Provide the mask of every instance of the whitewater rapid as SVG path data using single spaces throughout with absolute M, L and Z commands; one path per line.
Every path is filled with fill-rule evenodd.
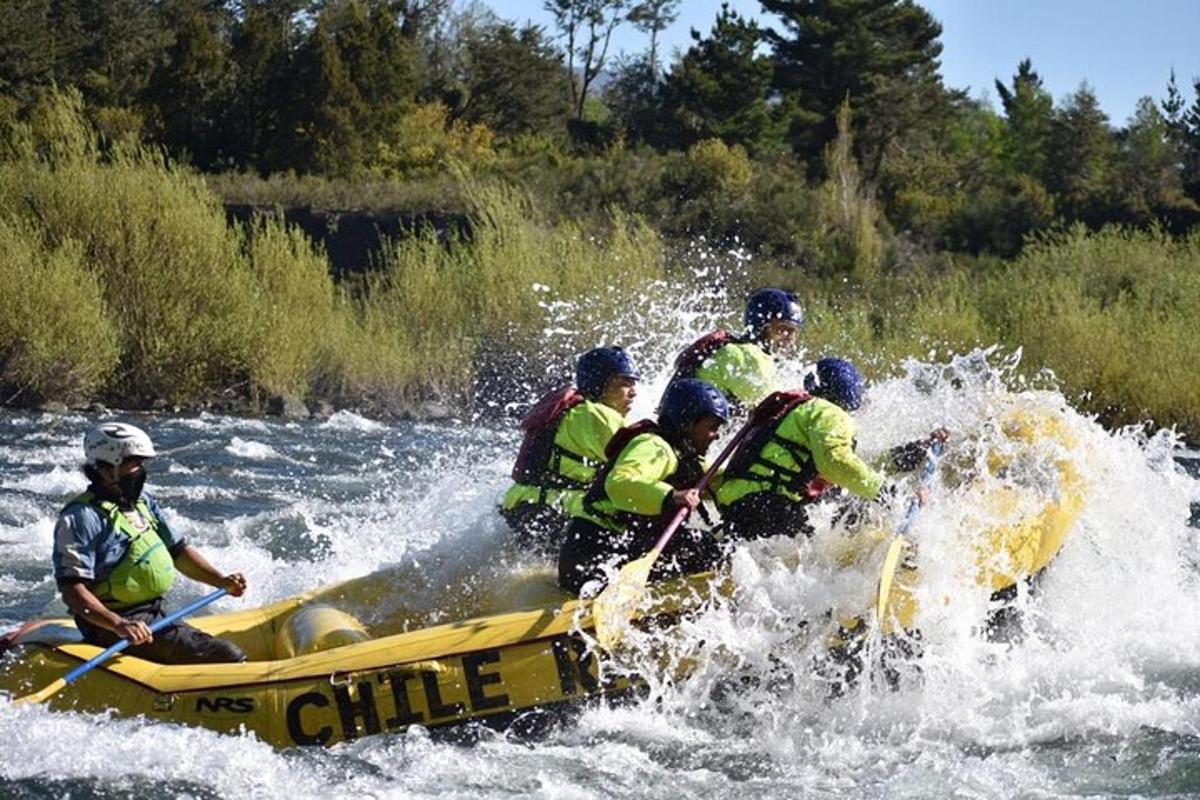
M 470 745 L 443 741 L 418 728 L 334 747 L 276 751 L 253 738 L 112 717 L 0 705 L 0 796 L 159 794 L 195 796 L 574 797 L 980 796 L 1183 795 L 1200 791 L 1200 551 L 1190 519 L 1200 485 L 1175 459 L 1184 452 L 1173 433 L 1134 428 L 1111 432 L 1073 410 L 1048 380 L 1035 386 L 1016 378 L 1015 355 L 984 351 L 906 364 L 894 378 L 874 386 L 860 420 L 860 451 L 869 458 L 943 425 L 961 442 L 986 439 L 989 421 L 1011 399 L 1058 409 L 1077 442 L 1075 456 L 1089 489 L 1079 520 L 1035 596 L 1021 598 L 1028 633 L 1020 644 L 991 643 L 979 634 L 987 598 L 963 599 L 963 488 L 939 479 L 914 529 L 928 609 L 919 677 L 895 692 L 868 680 L 836 700 L 811 673 L 818 642 L 795 624 L 870 589 L 821 565 L 818 551 L 832 527 L 808 542 L 769 540 L 740 549 L 730 567 L 741 590 L 735 603 L 725 603 L 671 631 L 674 659 L 689 659 L 690 676 L 681 680 L 636 658 L 611 668 L 648 671 L 648 698 L 628 706 L 592 708 L 534 743 L 486 732 Z M 460 592 L 522 562 L 495 510 L 518 441 L 513 429 L 489 423 L 390 423 L 341 412 L 327 420 L 290 422 L 212 416 L 113 415 L 147 427 L 163 454 L 152 466 L 150 484 L 180 531 L 220 567 L 244 571 L 251 588 L 245 600 L 223 599 L 216 611 L 264 603 L 330 583 L 375 573 L 387 574 L 395 603 L 423 603 L 435 614 L 444 593 Z M 54 514 L 64 500 L 84 487 L 77 447 L 90 416 L 6 412 L 0 420 L 0 630 L 62 609 L 48 569 Z M 667 374 L 662 359 L 635 406 L 635 415 L 649 413 Z M 172 602 L 200 597 L 201 587 L 181 580 Z

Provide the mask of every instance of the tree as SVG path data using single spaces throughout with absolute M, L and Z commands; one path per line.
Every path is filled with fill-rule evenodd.
M 1194 206 L 1184 195 L 1179 165 L 1180 158 L 1170 126 L 1151 98 L 1143 97 L 1139 101 L 1129 125 L 1120 135 L 1121 146 L 1116 195 L 1126 210 L 1127 221 L 1144 224 L 1156 219 L 1172 219 L 1174 211 Z
M 762 0 L 763 9 L 780 17 L 781 28 L 767 31 L 775 63 L 775 86 L 785 103 L 795 108 L 789 136 L 795 151 L 820 170 L 825 147 L 837 135 L 836 111 L 848 98 L 854 110 L 852 129 L 856 150 L 869 182 L 874 182 L 890 144 L 905 130 L 924 125 L 942 113 L 938 106 L 946 101 L 938 74 L 941 27 L 926 11 L 910 0 Z
M 174 38 L 163 60 L 155 70 L 145 93 L 145 99 L 153 109 L 152 122 L 155 137 L 177 155 L 188 153 L 200 168 L 212 168 L 219 152 L 218 129 L 224 105 L 228 99 L 228 49 L 223 40 L 227 21 L 218 16 L 219 10 L 207 9 L 205 0 L 179 0 L 168 7 Z
M 296 88 L 291 112 L 285 117 L 290 138 L 289 167 L 300 171 L 348 177 L 364 163 L 366 147 L 364 132 L 368 108 L 346 65 L 338 42 L 334 20 L 322 13 L 296 54 L 293 78 Z
M 57 18 L 51 2 L 47 0 L 6 0 L 4 13 L 0 15 L 0 94 L 9 95 L 27 103 L 33 100 L 35 88 L 48 85 L 64 76 L 62 65 L 66 51 L 77 44 L 78 26 L 71 25 L 70 20 Z
M 553 17 L 557 28 L 565 41 L 568 72 L 574 118 L 582 121 L 590 87 L 606 66 L 612 33 L 624 17 L 628 0 L 546 0 L 544 7 Z
M 602 95 L 604 103 L 611 111 L 611 121 L 629 141 L 657 143 L 669 146 L 677 146 L 676 132 L 672 130 L 665 119 L 660 88 L 656 83 L 647 52 L 631 57 L 619 57 L 611 70 Z
M 768 101 L 772 78 L 772 62 L 756 53 L 764 35 L 755 22 L 746 20 L 724 3 L 708 38 L 703 38 L 694 28 L 691 33 L 694 43 L 669 74 L 663 87 L 664 111 L 671 124 L 669 143 L 689 145 L 707 138 L 720 138 L 728 144 L 740 144 L 751 150 L 760 149 L 778 141 L 778 128 Z
M 1056 112 L 1051 129 L 1047 188 L 1058 198 L 1060 208 L 1069 219 L 1077 219 L 1097 227 L 1105 222 L 1110 212 L 1113 170 L 1115 165 L 1116 145 L 1108 120 L 1091 88 L 1085 83 L 1073 94 L 1068 97 L 1061 109 Z
M 560 56 L 553 46 L 544 40 L 541 29 L 529 25 L 518 31 L 511 25 L 503 24 L 491 29 L 469 43 L 466 82 L 467 90 L 460 117 L 472 122 L 483 123 L 499 134 L 512 135 L 522 132 L 561 133 L 568 111 L 569 100 L 564 89 L 562 79 L 564 69 Z
M 1193 81 L 1195 100 L 1183 114 L 1180 125 L 1180 137 L 1182 142 L 1183 170 L 1183 179 L 1185 190 L 1193 201 L 1200 203 L 1200 76 Z
M 682 0 L 641 0 L 629 12 L 628 19 L 636 28 L 650 35 L 650 43 L 647 59 L 648 67 L 652 83 L 656 83 L 659 77 L 658 40 L 659 34 L 673 23 L 678 17 L 677 7 Z
M 310 19 L 315 12 L 314 0 L 243 0 L 241 18 L 232 31 L 230 51 L 232 94 L 223 118 L 223 150 L 234 164 L 253 167 L 263 172 L 280 171 L 292 168 L 294 128 L 289 128 L 289 120 L 296 117 L 293 96 L 293 59 L 305 36 L 302 20 Z
M 1019 63 L 1017 73 L 1013 76 L 1011 89 L 998 80 L 994 83 L 1000 96 L 1005 116 L 1004 158 L 1009 171 L 1015 174 L 1022 173 L 1044 183 L 1046 179 L 1047 156 L 1054 115 L 1053 99 L 1043 86 L 1041 79 L 1028 58 Z
M 425 26 L 420 42 L 420 51 L 424 81 L 420 94 L 420 100 L 436 100 L 457 114 L 465 98 L 470 45 L 499 24 L 498 17 L 480 0 L 469 0 L 460 7 L 453 7 L 433 20 L 433 24 Z
M 65 66 L 70 80 L 80 87 L 89 104 L 104 106 L 133 106 L 143 91 L 157 61 L 172 38 L 155 3 L 148 3 L 143 0 L 74 0 L 75 11 L 68 13 L 78 19 L 84 34 L 82 46 L 74 50 L 72 60 Z

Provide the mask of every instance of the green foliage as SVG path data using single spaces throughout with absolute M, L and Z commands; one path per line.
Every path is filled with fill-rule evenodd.
M 680 147 L 713 137 L 755 151 L 777 146 L 780 141 L 780 125 L 769 103 L 773 68 L 772 61 L 756 52 L 763 36 L 756 23 L 744 19 L 726 5 L 722 7 L 709 37 L 703 38 L 693 29 L 692 36 L 695 42 L 674 67 L 663 86 L 663 114 L 671 120 L 668 130 L 658 131 L 657 143 Z
M 201 180 L 163 162 L 147 152 L 115 153 L 104 164 L 95 157 L 95 132 L 78 112 L 78 95 L 50 96 L 41 104 L 31 126 L 43 157 L 38 161 L 11 162 L 0 166 L 0 216 L 34 227 L 52 241 L 77 241 L 84 257 L 99 273 L 106 306 L 120 328 L 121 364 L 115 389 L 128 403 L 160 398 L 175 402 L 192 399 L 211 387 L 223 387 L 243 379 L 247 362 L 247 345 L 254 318 L 249 276 L 238 256 L 236 236 L 226 228 L 222 211 Z
M 1019 63 L 1010 88 L 998 80 L 994 83 L 1001 99 L 1005 116 L 1005 126 L 1003 144 L 1003 157 L 1009 173 L 1022 173 L 1044 182 L 1048 176 L 1047 167 L 1048 152 L 1054 117 L 1053 100 L 1049 92 L 1044 89 L 1042 80 L 1028 58 Z
M 255 326 L 249 361 L 249 374 L 253 384 L 269 394 L 303 397 L 336 358 L 330 342 L 330 333 L 338 328 L 342 312 L 325 257 L 299 230 L 288 228 L 274 220 L 258 220 L 247 233 L 246 250 L 254 286 Z
M 71 239 L 55 243 L 32 223 L 4 214 L 0 215 L 0 390 L 3 403 L 35 403 L 49 398 L 73 402 L 93 398 L 115 371 L 119 354 L 119 330 L 109 306 L 104 302 L 100 276 L 89 266 L 81 244 Z
M 854 132 L 858 145 L 857 153 L 869 179 L 874 180 L 889 146 L 903 131 L 927 125 L 944 93 L 937 74 L 941 27 L 926 10 L 908 0 L 883 0 L 868 3 L 857 0 L 761 0 L 764 10 L 779 17 L 783 33 L 773 30 L 770 35 L 775 69 L 775 86 L 792 109 L 791 143 L 799 156 L 819 166 L 826 147 L 836 136 L 838 108 L 849 99 L 855 109 Z
M 561 59 L 551 44 L 545 40 L 540 28 L 530 25 L 518 31 L 511 25 L 500 25 L 469 41 L 467 49 L 470 66 L 466 83 L 466 96 L 459 114 L 465 121 L 481 124 L 504 136 L 563 129 L 569 110 L 567 84 Z
M 397 121 L 391 129 L 385 132 L 366 163 L 371 174 L 392 177 L 435 174 L 462 167 L 471 168 L 484 168 L 496 162 L 497 154 L 493 147 L 494 133 L 485 125 L 450 120 L 448 111 L 444 106 L 435 103 L 418 106 Z
M 1116 146 L 1105 115 L 1093 91 L 1085 84 L 1067 99 L 1055 115 L 1051 132 L 1047 186 L 1058 197 L 1062 209 L 1069 219 L 1078 219 L 1097 227 L 1105 221 L 1104 209 L 1113 199 L 1113 170 L 1115 163 Z

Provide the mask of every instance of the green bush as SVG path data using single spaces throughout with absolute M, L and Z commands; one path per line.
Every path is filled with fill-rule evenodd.
M 92 398 L 114 372 L 119 356 L 118 325 L 104 301 L 99 275 L 87 265 L 81 245 L 73 239 L 50 245 L 31 223 L 0 215 L 0 389 L 3 402 L 32 403 L 50 399 L 74 402 Z
M 258 220 L 247 232 L 247 253 L 255 287 L 256 331 L 250 355 L 250 376 L 253 384 L 271 395 L 306 396 L 328 360 L 337 360 L 332 354 L 330 332 L 344 323 L 336 317 L 346 313 L 339 303 L 324 254 L 296 228 L 290 228 L 275 220 Z
M 38 159 L 0 163 L 0 217 L 23 220 L 50 240 L 78 242 L 84 260 L 98 273 L 106 305 L 120 330 L 121 366 L 108 388 L 119 401 L 139 404 L 159 400 L 174 403 L 193 402 L 211 391 L 245 381 L 248 370 L 250 341 L 255 322 L 253 283 L 239 251 L 239 235 L 227 227 L 221 207 L 198 176 L 166 164 L 150 151 L 116 151 L 103 160 L 98 154 L 96 132 L 83 117 L 77 96 L 67 93 L 47 96 L 34 110 L 29 124 Z

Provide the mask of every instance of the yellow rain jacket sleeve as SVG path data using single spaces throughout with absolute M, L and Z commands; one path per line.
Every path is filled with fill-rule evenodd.
M 746 408 L 752 407 L 774 390 L 776 382 L 776 367 L 770 355 L 758 345 L 753 343 L 729 343 L 720 348 L 696 370 L 696 377 L 712 384 L 728 396 L 733 397 Z
M 794 411 L 789 416 L 805 411 L 807 426 L 810 430 L 809 447 L 819 474 L 830 482 L 843 487 L 860 497 L 870 500 L 877 496 L 884 482 L 884 477 L 860 458 L 855 452 L 856 422 L 850 414 L 834 404 L 819 398 L 815 398 Z
M 554 444 L 571 455 L 560 453 L 557 459 L 559 474 L 569 479 L 586 485 L 592 481 L 598 469 L 606 460 L 605 449 L 612 437 L 626 423 L 622 415 L 613 409 L 599 402 L 585 401 L 572 408 L 563 416 L 555 435 Z M 501 508 L 508 509 L 523 503 L 538 503 L 543 492 L 540 487 L 514 483 L 507 491 L 501 503 Z M 550 489 L 545 492 L 545 501 L 548 505 L 557 506 L 570 513 L 582 503 L 583 489 Z
M 762 447 L 758 460 L 779 466 L 794 473 L 802 472 L 805 464 L 796 460 L 792 450 L 807 451 L 818 474 L 829 482 L 844 487 L 862 498 L 873 499 L 877 496 L 885 478 L 855 454 L 856 422 L 850 414 L 834 404 L 819 398 L 814 398 L 790 411 L 775 431 L 776 436 L 793 446 L 788 448 L 773 439 Z M 799 494 L 775 485 L 767 479 L 772 473 L 765 465 L 755 464 L 750 469 L 750 474 L 763 476 L 763 481 L 741 475 L 725 479 L 717 491 L 719 505 L 728 505 L 743 497 L 757 492 L 776 491 L 798 502 L 806 501 Z
M 653 517 L 663 512 L 666 499 L 675 490 L 665 479 L 674 473 L 678 467 L 678 459 L 670 445 L 662 438 L 653 434 L 642 434 L 634 438 L 618 456 L 605 482 L 606 494 L 614 509 Z

